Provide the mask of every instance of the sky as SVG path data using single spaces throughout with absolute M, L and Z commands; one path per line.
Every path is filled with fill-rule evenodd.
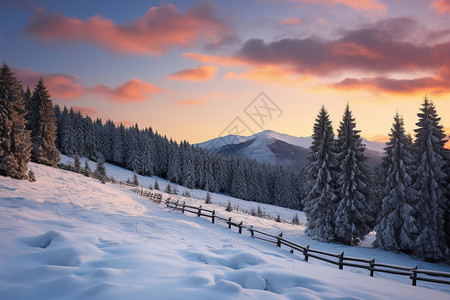
M 197 143 L 228 134 L 248 135 L 269 129 L 296 136 L 311 136 L 314 120 L 323 104 L 328 110 L 336 130 L 348 102 L 362 136 L 375 141 L 385 141 L 397 112 L 403 115 L 407 132 L 412 134 L 418 119 L 417 114 L 425 96 L 433 100 L 446 132 L 450 135 L 450 0 L 325 0 L 135 1 L 112 1 L 0 0 L 0 56 L 14 71 L 25 87 L 33 88 L 39 78 L 43 78 L 55 104 L 70 106 L 84 114 L 127 125 L 138 124 L 139 128 L 150 127 L 169 138 Z

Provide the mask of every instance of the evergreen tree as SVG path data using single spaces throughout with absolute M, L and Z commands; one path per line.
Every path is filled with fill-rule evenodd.
M 195 170 L 189 145 L 188 144 L 186 149 L 185 149 L 183 165 L 183 171 L 182 169 L 183 174 L 182 181 L 183 185 L 189 188 L 193 188 L 195 184 Z
M 32 143 L 31 158 L 33 161 L 51 166 L 56 166 L 60 159 L 58 151 L 55 144 L 56 134 L 56 127 L 52 102 L 49 94 L 41 77 L 36 85 L 31 98 L 30 110 L 31 138 Z
M 88 163 L 88 161 L 86 158 L 85 163 L 84 170 L 85 176 L 89 176 L 92 172 Z
M 247 186 L 245 173 L 243 164 L 240 160 L 236 160 L 234 164 L 231 186 L 231 195 L 234 197 L 241 199 L 246 199 L 247 197 Z
M 138 186 L 139 184 L 138 178 L 136 173 L 134 173 L 133 176 L 133 185 Z
M 394 123 L 391 129 L 389 142 L 387 142 L 386 153 L 383 164 L 387 167 L 384 176 L 384 184 L 382 208 L 380 215 L 380 220 L 375 229 L 377 233 L 373 245 L 384 250 L 409 252 L 413 251 L 416 232 L 413 206 L 417 197 L 417 193 L 412 186 L 412 177 L 414 172 L 412 151 L 405 133 L 403 118 L 397 113 L 394 118 Z
M 80 159 L 78 155 L 75 155 L 74 158 L 74 168 L 75 172 L 80 173 L 81 169 L 81 163 Z
M 36 182 L 36 178 L 34 173 L 32 169 L 30 167 L 30 169 L 28 173 L 28 180 L 31 182 Z
M 206 195 L 205 204 L 212 204 L 211 197 L 211 193 L 210 195 L 209 190 Z
M 172 188 L 170 184 L 170 182 L 168 182 L 165 190 L 166 193 L 171 194 L 172 192 Z
M 22 89 L 20 84 L 7 64 L 4 62 L 0 69 L 0 175 L 21 179 L 26 179 L 28 175 L 27 172 L 27 166 L 30 159 L 31 144 L 29 132 L 25 129 L 26 125 L 25 117 L 26 113 L 25 105 L 22 96 Z
M 107 175 L 106 172 L 106 168 L 102 159 L 100 159 L 97 163 L 95 173 L 98 178 L 98 179 L 102 180 L 102 182 L 104 181 Z
M 307 158 L 309 167 L 308 173 L 309 179 L 308 185 L 311 187 L 304 202 L 304 209 L 305 213 L 308 218 L 307 229 L 307 234 L 312 237 L 324 241 L 331 241 L 335 238 L 334 234 L 335 230 L 334 215 L 337 205 L 337 198 L 335 190 L 336 172 L 336 149 L 332 125 L 327 110 L 322 106 L 314 125 L 313 139 L 309 154 Z
M 232 207 L 231 203 L 229 200 L 227 206 L 225 210 L 229 212 L 231 212 L 233 210 Z
M 155 179 L 155 183 L 154 187 L 156 190 L 160 190 L 159 184 L 157 179 Z
M 338 130 L 337 159 L 340 163 L 337 179 L 337 192 L 339 201 L 335 215 L 335 235 L 337 240 L 350 245 L 355 245 L 369 233 L 371 229 L 368 225 L 372 220 L 370 213 L 370 209 L 367 204 L 367 200 L 371 192 L 370 190 L 367 166 L 365 165 L 364 146 L 359 134 L 360 131 L 355 129 L 356 125 L 348 104 L 347 105 L 343 117 Z
M 437 114 L 434 104 L 426 98 L 418 114 L 419 120 L 417 126 L 414 147 L 417 157 L 418 163 L 415 186 L 418 191 L 418 201 L 416 205 L 417 213 L 416 217 L 417 219 L 416 225 L 418 229 L 418 235 L 415 243 L 414 250 L 415 255 L 430 261 L 436 261 L 448 258 L 448 250 L 445 243 L 444 221 L 446 209 L 446 184 L 445 180 L 446 176 L 444 172 L 445 167 L 444 146 L 446 142 L 442 127 L 439 123 L 440 119 Z
M 71 156 L 75 153 L 75 135 L 72 117 L 67 108 L 65 106 L 63 112 L 61 116 L 62 121 L 61 132 L 60 143 L 61 147 L 60 149 L 62 153 Z M 71 107 L 71 111 L 73 115 L 73 111 Z

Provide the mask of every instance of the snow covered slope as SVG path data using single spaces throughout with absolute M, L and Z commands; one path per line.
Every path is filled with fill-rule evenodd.
M 37 178 L 35 183 L 0 177 L 0 296 L 1 300 L 18 299 L 322 299 L 449 299 L 450 288 L 437 285 L 418 284 L 436 289 L 415 287 L 399 282 L 372 277 L 348 270 L 341 271 L 315 262 L 307 263 L 299 257 L 265 242 L 253 240 L 246 234 L 240 235 L 228 229 L 222 224 L 211 224 L 209 220 L 168 211 L 163 205 L 158 205 L 130 191 L 111 184 L 104 184 L 82 175 L 31 163 Z M 297 236 L 300 240 L 305 239 L 301 226 L 278 223 L 246 216 L 245 222 L 254 224 L 268 231 L 284 230 L 292 237 Z M 107 164 L 107 170 L 119 177 L 130 178 L 131 172 Z M 410 264 L 413 260 L 407 256 L 391 253 L 391 257 L 399 264 Z M 354 256 L 370 255 L 375 249 L 352 247 L 358 253 Z M 341 248 L 343 246 L 316 242 L 314 248 L 327 247 Z M 139 177 L 140 181 L 148 183 L 155 178 Z M 449 270 L 447 265 L 433 265 L 440 269 Z M 240 218 L 245 216 L 233 211 L 233 217 Z M 203 201 L 189 198 L 193 204 Z M 222 196 L 213 194 L 214 201 Z M 429 269 L 431 264 L 422 263 Z
M 312 137 L 297 137 L 268 130 L 250 136 L 246 136 L 230 135 L 213 139 L 199 144 L 199 147 L 215 152 L 236 155 L 256 160 L 260 162 L 266 162 L 279 164 L 290 167 L 299 168 L 302 164 L 307 154 L 309 148 L 312 142 Z M 363 142 L 366 146 L 366 155 L 369 157 L 368 164 L 375 164 L 379 162 L 383 154 L 385 143 L 373 142 L 369 141 L 363 138 Z

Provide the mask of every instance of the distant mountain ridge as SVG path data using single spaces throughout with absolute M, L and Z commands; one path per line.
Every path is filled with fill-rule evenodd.
M 286 134 L 279 133 L 271 130 L 268 130 L 249 136 L 230 135 L 213 139 L 196 145 L 213 152 L 253 159 L 260 162 L 278 164 L 283 166 L 297 169 L 301 167 L 306 157 L 312 142 L 312 137 L 297 137 Z M 366 146 L 365 154 L 368 158 L 367 164 L 372 165 L 379 163 L 383 155 L 385 144 L 378 142 L 373 142 L 363 138 L 363 142 Z

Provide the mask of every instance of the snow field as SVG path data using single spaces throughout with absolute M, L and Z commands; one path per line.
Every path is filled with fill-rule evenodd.
M 340 299 L 344 298 L 361 299 L 448 299 L 449 291 L 440 292 L 346 271 L 342 271 L 315 263 L 306 263 L 299 257 L 291 255 L 287 249 L 279 249 L 262 241 L 253 240 L 247 234 L 240 235 L 218 224 L 211 224 L 209 219 L 193 217 L 166 210 L 163 205 L 158 205 L 130 191 L 77 174 L 31 163 L 38 182 L 33 183 L 0 177 L 0 293 L 2 299 L 213 299 Z M 239 221 L 246 217 L 249 223 L 269 231 L 282 230 L 306 242 L 301 226 L 278 223 L 233 212 Z M 128 171 L 115 169 L 116 175 L 110 173 L 116 167 L 107 165 L 108 175 L 130 177 Z M 360 257 L 362 250 L 378 250 L 352 246 Z M 317 242 L 310 247 L 317 248 L 324 243 Z M 324 244 L 331 247 L 342 248 L 342 245 Z M 145 178 L 139 177 L 140 184 L 144 184 Z M 191 199 L 192 203 L 204 201 Z

